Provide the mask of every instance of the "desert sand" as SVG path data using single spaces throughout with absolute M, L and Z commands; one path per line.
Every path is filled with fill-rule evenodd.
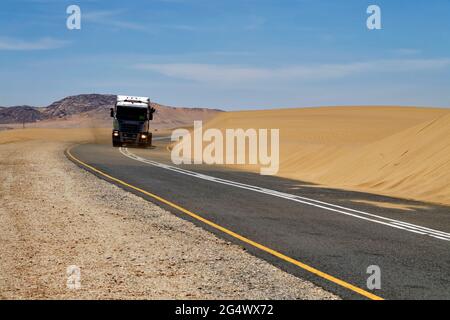
M 244 128 L 269 128 L 280 129 L 280 165 L 279 176 L 326 186 L 382 194 L 397 197 L 450 205 L 450 109 L 403 107 L 363 107 L 331 107 L 231 112 L 221 114 L 206 124 L 203 128 Z M 251 166 L 238 166 L 242 170 L 259 171 L 259 167 Z
M 103 142 L 109 141 L 111 133 L 111 128 L 69 128 L 65 129 L 49 128 L 26 128 L 24 129 L 16 129 L 0 131 L 0 144 L 10 143 L 24 141 L 37 141 L 46 142 L 50 141 L 59 142 Z
M 151 203 L 94 176 L 78 167 L 65 158 L 63 151 L 73 142 L 94 141 L 110 138 L 110 129 L 93 130 L 79 129 L 27 129 L 0 132 L 0 299 L 337 299 L 336 295 L 331 294 L 307 281 L 293 276 L 248 253 L 239 246 L 231 244 Z M 67 288 L 67 268 L 72 265 L 79 267 L 81 272 L 81 287 L 76 290 Z

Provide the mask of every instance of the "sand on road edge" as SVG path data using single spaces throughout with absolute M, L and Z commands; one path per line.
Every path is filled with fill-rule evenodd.
M 223 112 L 203 126 L 204 133 L 208 128 L 218 129 L 224 132 L 229 129 L 279 129 L 279 167 L 278 176 L 301 182 L 305 188 L 309 185 L 363 192 L 450 206 L 450 151 L 450 109 L 440 108 L 381 106 L 354 106 L 350 107 L 323 107 Z M 260 165 L 242 164 L 234 164 L 226 167 L 260 173 Z M 204 147 L 210 143 L 206 140 Z M 248 154 L 241 154 L 248 158 Z
M 334 299 L 338 297 L 306 281 L 295 277 L 246 252 L 240 247 L 218 238 L 214 235 L 133 194 L 127 192 L 82 170 L 65 158 L 63 152 L 68 144 L 63 142 L 24 141 L 0 145 L 0 239 L 1 243 L 0 276 L 0 299 L 175 299 Z M 79 266 L 81 273 L 81 290 L 71 290 L 67 288 L 67 268 L 71 265 Z

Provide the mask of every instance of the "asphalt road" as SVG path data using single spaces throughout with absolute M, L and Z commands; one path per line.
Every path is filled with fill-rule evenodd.
M 356 291 L 355 287 L 385 299 L 450 299 L 450 208 L 370 194 L 323 188 L 297 181 L 225 169 L 214 166 L 191 166 L 175 167 L 170 161 L 164 141 L 157 141 L 154 149 L 113 148 L 108 145 L 77 145 L 69 151 L 72 156 L 90 166 L 89 170 L 95 174 L 166 208 L 178 216 L 191 221 L 221 237 L 245 247 L 248 251 L 293 274 L 308 280 L 347 299 L 364 299 L 368 296 Z M 410 211 L 396 209 L 386 209 L 366 204 L 356 203 L 352 200 L 364 200 L 417 205 L 425 207 Z M 368 266 L 379 266 L 381 273 L 381 289 L 372 289 L 367 288 Z M 187 210 L 231 232 L 226 232 L 182 211 Z M 233 233 L 252 241 L 243 241 Z M 258 248 L 254 243 L 264 246 L 267 250 Z M 290 258 L 302 264 L 291 263 Z M 273 254 L 268 250 L 274 250 L 279 255 Z M 139 189 L 152 194 L 143 194 Z

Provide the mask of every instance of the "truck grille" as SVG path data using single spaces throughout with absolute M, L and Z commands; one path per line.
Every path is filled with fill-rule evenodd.
M 124 132 L 137 133 L 139 132 L 140 127 L 139 125 L 131 124 L 122 124 L 120 127 L 120 131 Z
M 138 137 L 138 135 L 134 133 L 121 133 L 122 141 L 125 142 L 136 142 Z

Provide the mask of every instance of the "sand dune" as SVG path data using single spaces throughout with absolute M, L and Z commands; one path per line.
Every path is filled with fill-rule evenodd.
M 204 127 L 225 128 L 280 128 L 280 176 L 334 187 L 365 191 L 450 205 L 450 110 L 442 109 L 397 107 L 326 107 L 322 108 L 291 109 L 222 113 Z M 239 167 L 250 170 L 257 170 L 256 166 Z
M 324 183 L 348 187 L 354 187 L 402 196 L 450 204 L 450 113 L 425 122 L 363 147 L 352 154 L 346 154 L 333 162 L 334 170 L 323 174 L 319 179 Z

